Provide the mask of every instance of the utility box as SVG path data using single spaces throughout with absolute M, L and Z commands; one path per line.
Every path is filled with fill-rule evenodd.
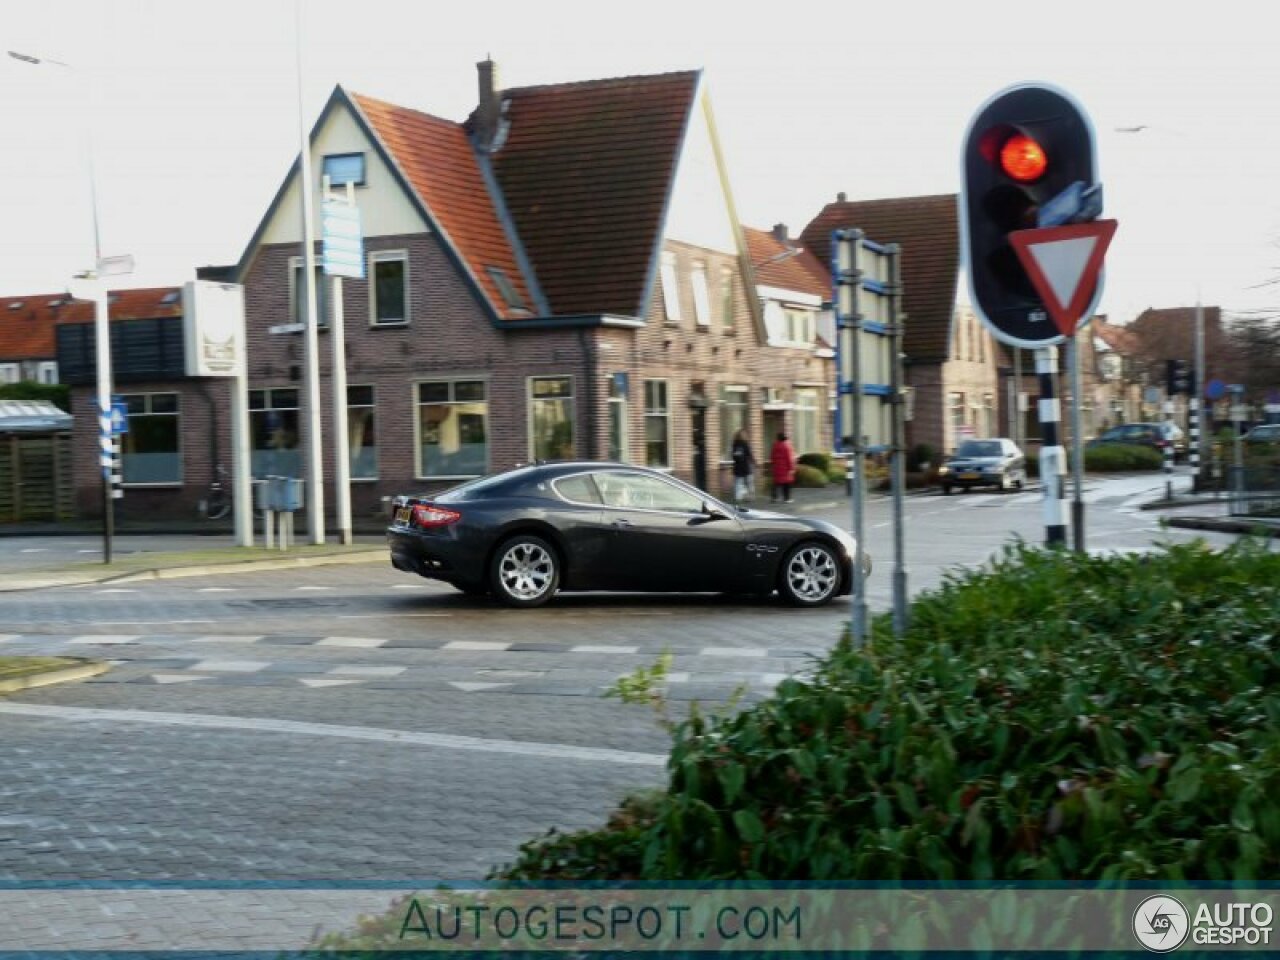
M 262 486 L 265 490 L 263 506 L 269 510 L 277 512 L 293 512 L 302 509 L 305 483 L 302 479 L 274 476 L 268 478 Z

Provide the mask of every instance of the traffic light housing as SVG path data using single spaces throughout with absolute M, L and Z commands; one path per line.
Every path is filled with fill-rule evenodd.
M 1166 393 L 1170 396 L 1177 394 L 1191 395 L 1191 371 L 1189 362 L 1185 360 L 1171 359 L 1167 361 L 1166 380 Z
M 1063 339 L 1051 320 L 1007 236 L 1012 232 L 1046 226 L 1040 215 L 1054 199 L 1052 224 L 1092 219 L 1101 208 L 1084 209 L 1076 200 L 1076 194 L 1092 190 L 1098 183 L 1092 126 L 1082 108 L 1066 93 L 1045 85 L 1027 84 L 1008 88 L 992 98 L 975 113 L 965 137 L 962 160 L 963 186 L 959 207 L 962 257 L 968 269 L 973 305 L 997 339 L 1016 346 L 1032 348 L 1054 344 Z M 1087 301 L 1086 316 L 1095 308 L 1101 285 L 1099 280 Z M 1091 202 L 1100 203 L 1100 192 L 1092 191 Z

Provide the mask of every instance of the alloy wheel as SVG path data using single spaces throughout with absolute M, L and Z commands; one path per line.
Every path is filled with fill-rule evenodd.
M 833 594 L 839 585 L 840 571 L 835 558 L 829 549 L 820 545 L 812 544 L 802 547 L 794 552 L 788 560 L 784 573 L 788 594 L 798 602 L 805 604 L 816 604 L 824 602 Z
M 539 541 L 529 540 L 519 540 L 510 545 L 501 556 L 498 563 L 497 574 L 503 592 L 515 601 L 529 603 L 537 601 L 553 589 L 556 578 L 556 562 L 549 549 Z

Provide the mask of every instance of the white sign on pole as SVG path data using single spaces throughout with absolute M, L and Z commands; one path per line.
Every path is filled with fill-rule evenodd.
M 243 376 L 246 364 L 244 289 L 241 285 L 203 281 L 190 281 L 183 286 L 183 318 L 186 347 L 186 375 L 194 377 L 220 377 Z
M 365 275 L 362 230 L 359 208 L 340 200 L 329 199 L 322 202 L 322 261 L 324 272 L 330 276 L 339 276 L 363 279 Z

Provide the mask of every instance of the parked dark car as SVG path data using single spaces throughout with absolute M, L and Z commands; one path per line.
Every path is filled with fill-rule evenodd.
M 1242 442 L 1248 447 L 1257 447 L 1280 446 L 1280 424 L 1261 424 L 1253 427 L 1243 435 Z
M 953 488 L 967 489 L 979 486 L 994 486 L 999 490 L 1022 489 L 1026 482 L 1026 467 L 1025 456 L 1015 442 L 1007 438 L 973 439 L 962 442 L 956 451 L 939 467 L 939 481 L 944 495 L 949 495 Z
M 1164 452 L 1166 448 L 1172 446 L 1175 461 L 1183 459 L 1188 451 L 1184 433 L 1178 426 L 1170 422 L 1139 423 L 1122 424 L 1107 430 L 1100 436 L 1089 441 L 1085 446 L 1090 447 L 1118 444 L 1145 446 Z
M 491 594 L 502 604 L 533 608 L 547 602 L 558 590 L 773 593 L 797 606 L 818 606 L 851 591 L 851 558 L 857 553 L 853 537 L 835 525 L 813 519 L 732 507 L 662 472 L 629 465 L 582 462 L 541 464 L 481 478 L 432 496 L 397 496 L 387 535 L 394 567 L 446 582 L 469 594 Z M 870 571 L 870 559 L 862 552 L 863 569 Z

